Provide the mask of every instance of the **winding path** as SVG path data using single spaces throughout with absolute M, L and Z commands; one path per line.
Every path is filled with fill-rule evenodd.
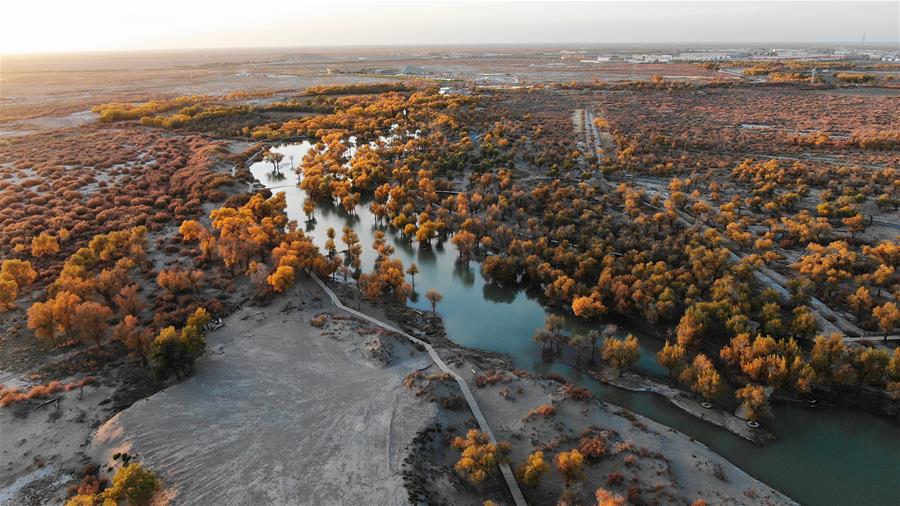
M 444 372 L 452 376 L 458 384 L 471 410 L 477 421 L 481 431 L 487 435 L 491 443 L 498 443 L 473 395 L 464 379 L 449 368 L 430 344 L 390 325 L 354 309 L 345 306 L 338 297 L 314 272 L 311 277 L 328 295 L 335 306 L 344 311 L 384 329 L 400 335 L 425 348 L 434 363 Z M 508 464 L 500 464 L 500 469 L 514 501 L 517 506 L 526 506 L 527 504 L 511 469 Z

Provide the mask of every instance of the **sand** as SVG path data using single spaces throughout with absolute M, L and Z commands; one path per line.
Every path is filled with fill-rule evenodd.
M 92 448 L 96 460 L 106 461 L 112 453 L 124 450 L 158 473 L 168 488 L 175 490 L 173 504 L 405 504 L 407 495 L 402 483 L 400 468 L 406 448 L 417 432 L 433 422 L 437 412 L 431 403 L 418 399 L 401 385 L 406 374 L 431 363 L 427 356 L 397 338 L 382 335 L 370 326 L 337 314 L 322 328 L 313 327 L 308 320 L 325 309 L 323 299 L 312 301 L 311 286 L 302 286 L 305 295 L 291 299 L 309 301 L 300 309 L 287 314 L 279 313 L 284 298 L 264 308 L 246 307 L 225 320 L 227 326 L 209 335 L 209 352 L 191 379 L 171 387 L 119 413 L 98 429 Z M 260 311 L 265 313 L 242 321 L 243 316 Z

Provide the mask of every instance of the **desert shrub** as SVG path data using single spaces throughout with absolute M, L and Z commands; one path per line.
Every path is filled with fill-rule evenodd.
M 580 439 L 578 447 L 579 451 L 589 460 L 594 461 L 598 460 L 606 454 L 606 448 L 604 440 L 601 436 L 585 436 Z
M 482 388 L 486 386 L 493 385 L 499 383 L 505 383 L 513 380 L 501 371 L 491 370 L 486 372 L 483 374 L 479 374 L 475 376 L 475 383 L 478 388 Z
M 422 372 L 418 370 L 415 370 L 406 375 L 403 382 L 406 389 L 412 389 L 415 385 L 417 380 L 422 377 Z
M 588 389 L 570 384 L 565 384 L 562 389 L 562 394 L 564 398 L 577 401 L 586 401 L 592 398 L 592 394 Z
M 616 471 L 611 473 L 607 477 L 606 482 L 608 486 L 613 486 L 621 484 L 624 480 L 624 475 L 620 472 Z
M 534 408 L 526 415 L 525 420 L 529 420 L 533 418 L 538 417 L 548 418 L 554 416 L 556 413 L 556 409 L 553 405 L 549 404 L 543 404 Z

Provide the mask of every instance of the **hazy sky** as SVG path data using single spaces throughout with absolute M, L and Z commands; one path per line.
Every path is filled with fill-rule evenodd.
M 737 1 L 671 2 L 405 2 L 312 0 L 257 1 L 203 0 L 5 0 L 0 3 L 0 51 L 7 53 L 108 50 L 289 46 L 384 45 L 405 44 L 705 42 L 860 42 L 865 31 L 867 42 L 900 43 L 900 1 L 879 2 L 741 2 Z

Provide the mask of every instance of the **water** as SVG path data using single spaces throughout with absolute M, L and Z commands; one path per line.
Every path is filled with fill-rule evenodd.
M 422 294 L 431 287 L 444 294 L 437 311 L 444 317 L 448 337 L 462 345 L 507 354 L 518 368 L 540 373 L 555 372 L 593 391 L 598 397 L 641 414 L 699 440 L 750 474 L 804 504 L 827 505 L 898 505 L 900 499 L 900 427 L 883 418 L 860 412 L 825 409 L 815 410 L 781 405 L 775 406 L 775 420 L 770 428 L 779 439 L 762 447 L 758 447 L 723 429 L 701 421 L 673 406 L 661 397 L 653 394 L 630 392 L 602 384 L 563 364 L 548 364 L 541 360 L 540 347 L 532 338 L 535 329 L 542 326 L 549 311 L 524 291 L 485 284 L 476 261 L 464 267 L 457 262 L 456 248 L 449 242 L 426 251 L 405 242 L 390 230 L 384 232 L 405 266 L 415 262 L 420 270 L 415 279 L 416 293 L 408 305 L 430 311 L 430 304 Z M 320 247 L 325 243 L 327 227 L 335 228 L 339 239 L 344 225 L 355 228 L 364 248 L 363 269 L 370 270 L 376 256 L 370 247 L 377 227 L 365 203 L 361 203 L 353 216 L 334 205 L 319 206 L 316 211 L 316 222 L 305 227 Z M 297 187 L 298 178 L 288 167 L 288 156 L 292 154 L 297 165 L 311 145 L 305 142 L 277 148 L 285 155 L 284 179 L 270 180 L 271 163 L 254 163 L 250 169 L 259 181 L 286 193 L 289 217 L 303 224 L 305 219 L 301 208 L 306 194 Z M 656 363 L 655 352 L 663 345 L 659 339 L 637 333 L 641 346 L 641 359 L 636 367 L 649 374 L 664 375 L 666 371 Z M 586 332 L 589 328 L 585 323 L 566 318 L 566 332 Z

